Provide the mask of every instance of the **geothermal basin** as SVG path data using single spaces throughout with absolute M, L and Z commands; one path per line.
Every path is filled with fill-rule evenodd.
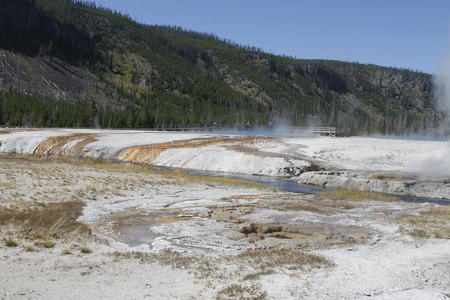
M 362 299 L 369 296 L 382 299 L 402 299 L 406 297 L 425 299 L 445 299 L 450 292 L 450 232 L 448 146 L 446 142 L 355 137 L 349 138 L 292 138 L 201 133 L 55 129 L 8 129 L 0 131 L 0 186 L 2 198 L 0 209 L 1 220 L 11 220 L 0 226 L 1 239 L 15 241 L 19 247 L 2 247 L 4 275 L 0 275 L 0 282 L 10 299 L 37 292 L 48 297 L 63 294 L 63 289 L 80 283 L 85 275 L 97 283 L 91 292 L 106 297 L 205 298 L 231 299 L 239 292 L 243 298 L 257 297 L 292 299 Z M 29 217 L 45 213 L 47 219 L 54 216 L 59 226 L 49 225 L 49 230 L 36 232 L 47 225 L 26 227 L 37 219 Z M 30 276 L 48 281 L 56 276 L 61 282 L 55 290 L 45 289 L 45 284 L 36 284 Z M 81 253 L 87 247 L 91 252 L 90 256 L 76 255 L 61 256 L 62 252 Z M 28 221 L 16 223 L 10 214 Z M 64 224 L 64 217 L 76 223 Z M 126 289 L 117 289 L 125 283 L 130 286 Z M 14 283 L 25 281 L 27 287 Z

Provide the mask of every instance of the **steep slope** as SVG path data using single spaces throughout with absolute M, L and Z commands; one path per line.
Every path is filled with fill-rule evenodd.
M 433 128 L 441 117 L 433 104 L 431 75 L 393 68 L 332 61 L 300 60 L 268 54 L 258 49 L 240 46 L 209 35 L 186 31 L 179 28 L 140 25 L 127 17 L 91 4 L 64 0 L 0 0 L 0 89 L 8 92 L 0 96 L 2 104 L 0 122 L 11 125 L 52 126 L 154 127 L 201 126 L 214 119 L 221 125 L 243 124 L 247 120 L 258 125 L 264 125 L 273 120 L 283 119 L 297 125 L 320 124 L 351 128 L 355 132 L 372 132 L 401 133 Z

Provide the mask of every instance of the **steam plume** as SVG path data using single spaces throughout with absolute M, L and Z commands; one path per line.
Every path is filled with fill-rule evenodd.
M 446 118 L 443 125 L 445 131 L 450 129 L 449 115 L 450 117 L 450 51 L 447 51 L 447 55 L 445 56 L 438 69 L 435 78 L 434 76 L 435 95 L 437 98 L 438 104 L 441 111 L 446 114 Z
M 435 94 L 440 110 L 446 115 L 444 120 L 441 125 L 441 131 L 446 135 L 448 135 L 450 131 L 450 51 L 447 51 L 447 53 L 440 65 L 434 78 Z M 422 173 L 442 177 L 446 177 L 450 178 L 450 142 L 448 142 L 446 148 L 429 153 L 423 161 L 419 164 L 422 169 Z

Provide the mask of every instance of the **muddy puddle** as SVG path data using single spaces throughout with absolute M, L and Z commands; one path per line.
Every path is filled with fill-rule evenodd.
M 131 247 L 137 247 L 143 244 L 147 244 L 150 245 L 155 239 L 164 236 L 162 235 L 151 231 L 151 227 L 147 225 L 137 224 L 125 224 L 116 227 L 115 232 L 117 233 L 116 240 L 127 245 Z

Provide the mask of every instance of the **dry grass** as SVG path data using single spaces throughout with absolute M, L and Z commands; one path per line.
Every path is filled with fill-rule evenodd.
M 246 281 L 250 281 L 259 280 L 261 276 L 264 276 L 269 275 L 274 273 L 274 271 L 272 270 L 268 270 L 264 271 L 258 272 L 248 274 L 243 277 L 243 280 Z
M 337 189 L 339 190 L 330 191 L 316 195 L 321 199 L 341 200 L 356 201 L 368 201 L 366 200 L 375 201 L 382 201 L 387 202 L 398 201 L 398 199 L 393 196 L 376 193 L 367 192 L 355 190 L 341 189 Z
M 274 191 L 278 190 L 276 188 L 263 184 L 255 182 L 230 178 L 218 177 L 202 176 L 183 173 L 177 172 L 169 172 L 165 171 L 159 174 L 167 178 L 176 180 L 180 182 L 180 183 L 185 182 L 203 183 L 215 185 L 240 186 L 251 188 L 269 190 Z
M 275 249 L 271 250 L 253 250 L 247 251 L 237 256 L 236 259 L 244 265 L 253 266 L 257 272 L 266 272 L 271 269 L 276 269 L 281 267 L 290 270 L 302 270 L 306 267 L 311 268 L 332 267 L 332 263 L 323 257 L 318 255 L 311 254 L 291 249 Z
M 8 189 L 12 190 L 16 189 L 16 184 L 7 182 L 0 182 L 0 188 L 4 189 Z
M 139 252 L 129 253 L 122 253 L 116 252 L 114 256 L 121 258 L 138 259 L 142 261 L 148 261 L 157 262 L 163 265 L 168 265 L 178 269 L 187 270 L 199 279 L 226 279 L 232 276 L 237 279 L 250 280 L 274 273 L 287 271 L 293 274 L 316 268 L 326 268 L 334 265 L 323 257 L 291 249 L 273 249 L 271 250 L 250 250 L 237 255 L 209 256 L 200 255 L 196 256 L 192 255 L 187 255 L 172 251 L 166 251 L 156 254 L 143 253 Z
M 75 220 L 82 214 L 83 202 L 63 202 L 65 203 L 43 204 L 41 208 L 33 209 L 23 209 L 19 210 L 0 208 L 0 226 L 11 225 L 18 229 L 19 234 L 24 238 L 32 240 L 41 239 L 48 241 L 53 238 L 59 239 L 75 233 L 80 234 L 90 234 L 90 230 L 88 226 Z
M 267 295 L 267 292 L 261 289 L 261 286 L 256 284 L 247 285 L 237 284 L 232 284 L 219 291 L 215 299 L 218 300 L 242 300 L 259 300 L 266 299 Z
M 80 247 L 79 252 L 80 250 L 80 253 L 84 254 L 88 254 L 92 253 L 92 250 L 90 248 L 86 247 Z
M 61 252 L 62 254 L 63 255 L 71 255 L 72 253 L 69 249 L 65 249 Z
M 47 248 L 53 248 L 55 245 L 55 243 L 51 241 L 44 241 L 40 243 L 39 243 L 42 247 Z
M 7 239 L 4 241 L 4 245 L 7 247 L 17 247 L 18 245 L 18 243 L 16 241 L 9 238 L 10 239 Z
M 19 155 L 10 156 L 10 154 L 5 156 L 14 159 L 20 159 L 37 163 L 48 162 L 59 164 L 68 164 L 83 167 L 89 167 L 110 172 L 125 173 L 133 173 L 157 175 L 169 180 L 165 184 L 173 184 L 196 183 L 214 185 L 239 186 L 243 187 L 276 191 L 277 189 L 264 184 L 250 181 L 228 178 L 208 176 L 204 176 L 189 174 L 181 172 L 156 170 L 147 166 L 129 163 L 111 163 L 101 159 L 82 158 L 78 158 L 58 156 Z
M 422 211 L 415 215 L 404 215 L 396 218 L 396 221 L 402 224 L 401 231 L 406 233 L 414 237 L 419 238 L 431 238 L 450 239 L 450 207 L 437 207 Z
M 34 156 L 30 157 L 35 159 L 35 160 L 52 162 L 53 163 L 62 163 L 81 166 L 87 166 L 100 167 L 108 164 L 107 162 L 101 159 L 87 158 L 77 158 L 58 156 L 50 156 L 50 157 L 34 155 Z
M 435 208 L 429 209 L 420 213 L 424 216 L 429 216 L 440 219 L 448 221 L 450 221 L 450 207 L 442 207 L 438 208 Z
M 35 252 L 36 250 L 33 246 L 29 245 L 31 246 L 27 246 L 23 249 L 27 252 Z

